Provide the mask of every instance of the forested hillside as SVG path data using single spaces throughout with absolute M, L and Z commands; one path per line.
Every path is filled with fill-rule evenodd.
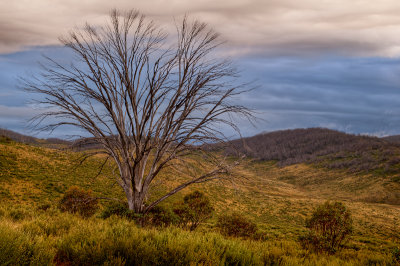
M 329 168 L 340 169 L 347 169 L 352 172 L 375 172 L 379 174 L 392 174 L 399 171 L 400 155 L 400 145 L 376 137 L 353 135 L 327 129 L 319 128 L 313 128 L 309 129 L 299 129 L 278 131 L 261 134 L 252 137 L 231 141 L 232 147 L 225 149 L 229 154 L 233 154 L 236 150 L 250 157 L 267 161 L 270 160 L 278 161 L 278 165 L 282 166 L 300 163 L 316 163 L 321 166 Z

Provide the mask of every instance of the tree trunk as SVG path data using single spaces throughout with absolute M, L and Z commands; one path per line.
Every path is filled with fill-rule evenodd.
M 145 195 L 144 191 L 138 192 L 140 191 L 133 190 L 132 188 L 126 187 L 124 189 L 126 196 L 128 204 L 128 208 L 138 214 L 140 214 L 144 212 L 145 210 L 144 205 L 144 201 Z

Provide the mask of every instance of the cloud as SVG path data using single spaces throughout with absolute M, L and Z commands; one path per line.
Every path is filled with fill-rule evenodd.
M 365 58 L 332 56 L 322 57 L 286 57 L 266 56 L 257 58 L 251 56 L 237 58 L 237 64 L 242 70 L 242 76 L 249 80 L 255 79 L 260 87 L 235 99 L 240 103 L 255 110 L 261 119 L 256 123 L 258 127 L 251 127 L 248 122 L 238 120 L 237 124 L 241 129 L 244 136 L 254 135 L 262 131 L 268 131 L 291 128 L 320 127 L 325 127 L 358 134 L 387 135 L 400 134 L 400 59 L 371 57 Z M 7 77 L 21 76 L 28 70 L 35 71 L 35 61 L 40 58 L 43 49 L 36 48 L 35 50 L 0 56 L 0 126 L 30 134 L 24 127 L 27 120 L 40 111 L 27 104 L 32 100 L 33 95 L 15 89 L 16 79 Z M 67 60 L 71 57 L 63 48 L 55 48 L 47 47 L 45 52 L 60 61 Z M 73 129 L 67 128 L 62 128 L 51 135 L 61 137 L 74 133 Z M 228 136 L 233 132 L 226 132 Z M 49 137 L 45 134 L 40 136 Z
M 284 55 L 304 55 L 328 53 L 356 56 L 380 56 L 391 57 L 400 55 L 400 37 L 398 30 L 400 23 L 400 2 L 396 0 L 386 0 L 369 2 L 340 0 L 332 1 L 306 0 L 302 1 L 294 0 L 223 0 L 219 1 L 203 0 L 188 1 L 182 0 L 138 0 L 134 2 L 126 0 L 109 1 L 103 0 L 76 0 L 64 1 L 42 0 L 20 0 L 18 1 L 1 1 L 0 8 L 2 12 L 0 19 L 0 53 L 8 53 L 20 50 L 33 45 L 53 45 L 58 43 L 57 37 L 77 25 L 81 25 L 86 21 L 93 23 L 103 23 L 110 9 L 116 7 L 121 10 L 136 8 L 147 14 L 161 23 L 170 22 L 172 16 L 181 16 L 186 13 L 207 22 L 224 36 L 231 45 L 231 54 Z
M 252 58 L 242 59 L 243 76 L 257 78 L 261 88 L 242 96 L 240 101 L 243 105 L 251 107 L 258 112 L 260 117 L 265 120 L 258 123 L 258 132 L 263 130 L 270 131 L 280 129 L 303 127 L 325 127 L 358 134 L 366 133 L 378 135 L 399 134 L 400 130 L 400 73 L 400 60 L 388 58 L 355 58 L 351 57 L 299 58 L 279 58 L 273 56 L 256 59 Z M 251 132 L 256 133 L 257 129 Z

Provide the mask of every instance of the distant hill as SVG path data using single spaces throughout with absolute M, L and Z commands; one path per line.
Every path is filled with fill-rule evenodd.
M 383 137 L 382 139 L 391 143 L 396 143 L 400 144 L 400 135 L 395 135 L 391 136 Z
M 227 154 L 232 155 L 243 154 L 249 157 L 267 161 L 277 161 L 278 166 L 284 166 L 302 163 L 312 163 L 323 167 L 335 169 L 345 169 L 355 173 L 359 172 L 374 173 L 383 176 L 396 174 L 400 173 L 400 136 L 391 136 L 382 138 L 349 134 L 333 130 L 321 128 L 311 128 L 307 129 L 298 129 L 277 131 L 259 134 L 255 136 L 231 141 L 225 150 Z M 0 129 L 0 137 L 4 136 L 18 142 L 51 148 L 71 148 L 75 151 L 81 151 L 100 148 L 91 138 L 80 139 L 73 142 L 55 138 L 41 139 L 25 135 L 12 131 L 4 129 Z
M 43 145 L 44 146 L 51 147 L 55 145 L 69 145 L 72 143 L 68 141 L 56 138 L 41 139 L 30 136 L 25 135 L 9 130 L 0 128 L 0 136 L 8 137 L 14 141 L 27 144 Z
M 261 134 L 252 137 L 231 141 L 232 147 L 226 150 L 228 154 L 232 154 L 236 150 L 250 157 L 265 160 L 275 160 L 281 166 L 299 163 L 317 163 L 329 168 L 345 168 L 349 169 L 353 172 L 366 171 L 372 171 L 380 169 L 384 172 L 388 172 L 397 171 L 400 161 L 400 145 L 381 138 L 348 134 L 333 130 L 321 128 L 304 129 L 284 130 Z

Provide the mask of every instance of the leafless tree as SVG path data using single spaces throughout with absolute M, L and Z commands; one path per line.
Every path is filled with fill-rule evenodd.
M 213 168 L 203 169 L 199 172 L 193 171 L 188 180 L 163 196 L 146 204 L 146 199 L 152 184 L 162 170 L 191 154 L 199 154 L 201 144 L 223 140 L 222 124 L 238 130 L 231 117 L 238 115 L 251 119 L 252 113 L 247 108 L 230 102 L 232 97 L 243 92 L 243 86 L 236 86 L 232 81 L 238 75 L 229 60 L 221 59 L 215 52 L 221 43 L 219 35 L 203 23 L 196 21 L 191 22 L 186 18 L 176 24 L 177 34 L 170 36 L 153 22 L 135 10 L 125 13 L 114 10 L 110 16 L 110 20 L 104 27 L 97 27 L 87 24 L 83 29 L 70 32 L 67 37 L 60 38 L 62 43 L 73 51 L 78 60 L 71 65 L 61 64 L 49 58 L 49 62 L 40 76 L 25 81 L 25 87 L 30 91 L 45 95 L 39 102 L 42 106 L 46 106 L 47 110 L 34 119 L 36 126 L 43 130 L 53 130 L 57 127 L 67 125 L 77 127 L 91 135 L 90 139 L 102 147 L 102 151 L 115 161 L 118 168 L 117 182 L 124 190 L 130 209 L 138 213 L 145 213 L 160 202 L 191 184 L 200 183 L 225 176 L 232 164 L 226 163 L 220 156 L 202 151 L 213 164 Z M 177 38 L 176 42 L 171 45 L 171 38 Z M 176 168 L 182 169 L 182 164 L 175 164 Z M 50 117 L 50 122 L 42 123 L 45 119 Z

